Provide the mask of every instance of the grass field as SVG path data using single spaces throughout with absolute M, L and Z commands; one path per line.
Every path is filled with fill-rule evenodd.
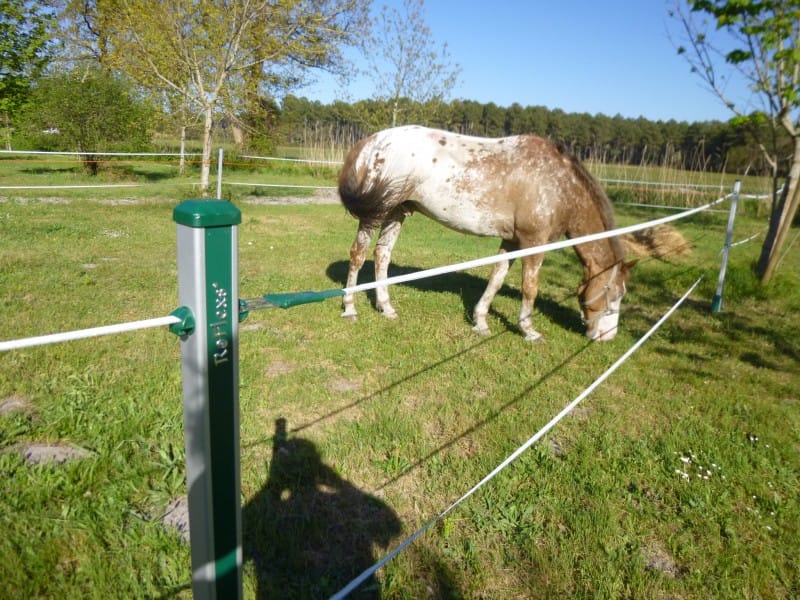
M 545 262 L 536 323 L 548 341 L 543 345 L 527 345 L 517 331 L 519 265 L 514 266 L 489 318 L 493 336 L 479 339 L 470 330 L 469 315 L 484 286 L 488 268 L 398 286 L 391 291 L 400 319 L 390 322 L 371 310 L 369 294 L 357 299 L 361 317 L 355 324 L 339 318 L 339 301 L 254 313 L 241 325 L 241 426 L 246 598 L 326 598 L 460 496 L 553 417 L 635 342 L 703 272 L 703 284 L 654 337 L 542 441 L 393 560 L 353 597 L 420 598 L 791 598 L 800 596 L 798 476 L 800 472 L 800 320 L 800 251 L 790 250 L 771 286 L 762 289 L 750 274 L 759 240 L 732 249 L 722 313 L 709 313 L 727 216 L 706 213 L 677 225 L 693 246 L 690 255 L 641 259 L 632 276 L 617 338 L 606 344 L 585 341 L 574 295 L 582 270 L 571 251 L 551 253 Z M 178 339 L 161 329 L 0 354 L 0 401 L 14 399 L 26 408 L 0 416 L 0 596 L 7 598 L 191 597 L 189 547 L 159 520 L 171 499 L 185 493 Z M 126 203 L 106 192 L 6 193 L 0 202 L 0 340 L 166 315 L 176 304 L 175 228 L 170 211 L 183 197 L 168 186 L 169 176 L 150 193 L 125 192 Z M 240 295 L 341 287 L 356 223 L 337 206 L 258 204 L 244 192 L 235 198 L 243 213 L 240 235 Z M 494 254 L 497 241 L 460 236 L 417 216 L 409 219 L 395 251 L 392 274 Z M 89 451 L 88 457 L 58 465 L 27 465 L 17 448 L 26 443 L 67 444 Z M 628 225 L 659 216 L 651 209 L 620 207 L 617 220 Z M 763 231 L 764 221 L 745 216 L 737 221 L 735 240 Z
M 63 197 L 83 198 L 89 192 L 80 186 L 131 186 L 91 190 L 92 197 L 113 199 L 128 198 L 172 199 L 200 195 L 198 156 L 188 156 L 184 175 L 179 175 L 178 157 L 106 157 L 101 163 L 100 173 L 95 177 L 85 173 L 79 161 L 73 156 L 8 154 L 0 157 L 0 195 L 35 198 L 42 194 L 42 189 L 7 189 L 19 186 L 74 186 L 48 192 Z M 716 196 L 730 192 L 736 179 L 742 180 L 743 189 L 752 194 L 767 194 L 770 181 L 760 177 L 702 172 L 690 172 L 656 166 L 609 165 L 600 163 L 588 163 L 589 170 L 607 183 L 608 191 L 622 200 L 681 206 L 697 206 Z M 301 186 L 335 186 L 338 167 L 328 162 L 343 159 L 344 150 L 328 151 L 323 154 L 298 148 L 278 148 L 276 158 L 289 160 L 266 160 L 240 156 L 230 150 L 225 153 L 223 163 L 223 197 L 232 200 L 256 196 L 308 196 L 313 192 Z M 218 169 L 216 155 L 211 170 L 211 192 L 216 194 Z M 289 182 L 296 187 L 269 187 Z M 307 158 L 311 163 L 291 162 Z

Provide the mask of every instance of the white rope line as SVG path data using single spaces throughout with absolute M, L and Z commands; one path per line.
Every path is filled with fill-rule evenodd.
M 613 202 L 613 206 L 625 206 L 656 209 L 671 210 L 682 211 L 687 208 L 684 206 L 677 206 L 663 205 L 639 203 L 619 202 Z M 728 211 L 724 210 L 709 210 L 710 213 L 724 214 L 728 214 Z
M 747 243 L 751 241 L 760 235 L 761 235 L 761 232 L 758 232 L 745 239 L 736 242 L 731 244 L 730 247 L 734 247 Z
M 53 189 L 85 189 L 108 188 L 121 188 L 140 187 L 145 184 L 131 183 L 126 184 L 101 184 L 79 185 L 63 185 L 19 186 L 0 186 L 0 190 L 30 190 Z
M 772 197 L 770 194 L 740 194 L 739 197 L 741 199 L 768 199 Z
M 173 315 L 150 319 L 92 328 L 20 339 L 0 342 L 0 351 L 6 351 L 61 342 L 101 336 L 180 323 L 181 319 Z
M 293 162 L 317 164 L 336 165 L 342 165 L 344 161 L 330 161 L 306 159 L 289 158 L 271 157 L 246 155 L 241 155 L 239 158 L 272 161 Z
M 424 533 L 433 525 L 443 518 L 487 483 L 541 438 L 599 386 L 631 356 L 669 318 L 694 290 L 705 276 L 701 276 L 675 304 L 627 351 L 610 367 L 577 397 L 535 434 L 467 492 L 438 515 L 420 528 L 380 561 L 364 571 L 338 592 L 332 596 L 330 600 L 340 600 L 346 596 Z
M 7 150 L 0 150 L 0 154 L 11 155 L 47 155 L 70 156 L 120 156 L 143 157 L 177 157 L 200 156 L 200 153 L 167 153 L 147 153 L 105 152 L 85 151 L 87 152 L 64 151 L 29 151 Z
M 98 189 L 121 188 L 126 188 L 150 186 L 153 187 L 157 185 L 164 186 L 197 186 L 196 182 L 166 182 L 168 183 L 150 184 L 137 183 L 117 184 L 98 184 L 76 185 L 53 185 L 31 186 L 0 186 L 0 190 L 37 190 L 48 189 L 52 190 L 67 189 Z
M 713 184 L 675 183 L 669 182 L 656 182 L 635 180 L 619 179 L 598 178 L 599 181 L 603 183 L 607 183 L 631 185 L 654 186 L 663 187 L 673 187 L 681 189 L 690 188 L 712 189 L 721 191 L 725 186 L 721 184 L 717 185 Z
M 650 204 L 641 203 L 625 202 L 613 202 L 613 206 L 623 206 L 640 207 L 657 209 L 676 210 L 684 210 L 686 207 L 672 206 L 668 205 Z
M 434 268 L 358 285 L 342 289 L 343 293 L 349 294 L 458 271 L 465 270 L 533 254 L 537 254 L 621 235 L 683 218 L 707 209 L 730 198 L 729 194 L 706 205 L 677 214 L 643 223 L 596 234 L 556 242 L 539 246 L 477 259 L 447 266 Z M 181 321 L 176 317 L 171 315 L 166 317 L 41 336 L 0 342 L 0 351 L 4 351 L 21 348 L 112 334 L 121 332 L 173 324 Z
M 341 289 L 344 294 L 350 294 L 440 275 L 469 269 L 514 259 L 529 255 L 542 253 L 622 235 L 684 218 L 708 209 L 730 198 L 732 194 L 728 194 L 706 205 L 676 214 L 634 225 L 595 234 L 560 241 L 547 244 L 472 260 L 447 266 L 433 268 L 412 273 L 397 276 L 378 281 L 369 282 Z
M 334 186 L 321 186 L 303 185 L 281 184 L 248 183 L 238 182 L 225 182 L 224 185 L 233 186 L 263 187 L 282 188 L 314 189 L 338 189 Z

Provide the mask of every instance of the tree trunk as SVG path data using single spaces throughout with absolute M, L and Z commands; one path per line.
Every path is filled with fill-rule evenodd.
M 794 148 L 793 159 L 788 179 L 778 201 L 774 206 L 770 216 L 770 222 L 766 238 L 761 253 L 757 267 L 757 272 L 763 284 L 768 284 L 773 276 L 779 257 L 781 248 L 786 240 L 794 218 L 797 213 L 800 202 L 800 157 L 800 136 L 794 139 Z
M 212 143 L 213 117 L 213 105 L 210 104 L 205 107 L 205 116 L 203 132 L 203 144 L 201 168 L 200 188 L 203 193 L 207 192 L 209 186 Z
M 185 150 L 186 140 L 186 126 L 182 124 L 180 134 L 180 147 L 179 170 L 179 175 L 183 176 L 185 174 L 186 162 L 186 154 Z
M 245 132 L 242 126 L 238 122 L 231 120 L 231 130 L 235 146 L 236 145 L 241 151 L 244 147 L 245 141 Z
M 83 165 L 84 171 L 88 174 L 92 176 L 96 176 L 99 171 L 99 160 L 97 156 L 89 154 L 81 154 L 81 160 Z
M 6 136 L 5 144 L 7 152 L 12 150 L 11 135 L 11 131 L 12 131 L 10 123 L 10 118 L 7 112 L 4 115 L 4 129 Z

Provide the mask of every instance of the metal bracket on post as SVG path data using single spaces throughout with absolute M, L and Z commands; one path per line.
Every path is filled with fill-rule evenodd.
M 171 324 L 169 327 L 170 332 L 180 337 L 184 337 L 190 335 L 194 332 L 196 324 L 192 310 L 185 306 L 180 306 L 169 314 L 182 320 L 180 322 Z
M 718 282 L 715 294 L 712 301 L 711 310 L 712 313 L 720 312 L 722 307 L 722 295 L 727 266 L 729 252 L 733 233 L 733 229 L 740 191 L 741 180 L 736 180 L 734 185 L 725 241 L 722 252 L 722 258 Z
M 183 397 L 193 594 L 195 599 L 242 598 L 242 537 L 240 491 L 238 338 L 239 309 L 238 296 L 238 240 L 237 225 L 242 222 L 240 210 L 228 202 L 220 200 L 187 200 L 174 208 L 173 217 L 177 224 L 179 300 L 182 322 L 175 333 L 181 334 Z

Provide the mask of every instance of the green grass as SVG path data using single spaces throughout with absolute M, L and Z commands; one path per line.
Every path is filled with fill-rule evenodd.
M 133 199 L 176 200 L 204 195 L 199 188 L 200 174 L 199 156 L 187 158 L 186 173 L 179 175 L 178 157 L 107 157 L 102 161 L 99 173 L 95 176 L 87 174 L 77 158 L 70 156 L 41 156 L 7 155 L 0 158 L 0 197 L 13 198 L 37 198 L 43 196 L 65 199 L 79 199 L 89 197 L 115 202 L 125 202 Z M 301 163 L 244 159 L 233 153 L 226 153 L 223 162 L 223 198 L 231 200 L 276 196 L 312 196 L 314 186 L 335 186 L 337 170 L 335 166 Z M 211 168 L 209 194 L 216 195 L 218 170 L 216 154 Z M 9 189 L 20 186 L 62 186 L 54 190 L 32 189 Z M 290 187 L 262 187 L 258 184 L 284 184 L 289 182 L 294 186 L 309 186 L 309 189 Z M 109 188 L 74 189 L 74 186 L 118 186 Z
M 92 190 L 91 197 L 113 199 L 127 198 L 176 199 L 199 195 L 199 156 L 188 156 L 185 175 L 179 175 L 177 157 L 105 157 L 101 163 L 100 172 L 94 177 L 85 173 L 77 158 L 70 156 L 12 155 L 0 157 L 0 186 L 93 185 L 137 185 L 137 187 Z M 695 206 L 732 190 L 735 181 L 740 178 L 744 190 L 752 194 L 768 194 L 770 181 L 762 177 L 685 171 L 655 166 L 610 165 L 590 162 L 589 167 L 595 175 L 608 181 L 606 188 L 617 201 Z M 264 160 L 243 157 L 227 148 L 223 163 L 223 198 L 234 200 L 246 199 L 253 196 L 311 196 L 314 190 L 298 188 L 264 187 L 257 184 L 275 185 L 289 182 L 297 186 L 335 186 L 338 166 L 326 164 Z M 277 149 L 275 156 L 281 158 L 338 161 L 343 159 L 344 151 L 286 147 Z M 0 195 L 14 197 L 39 197 L 43 190 L 0 190 Z M 216 194 L 218 169 L 215 152 L 210 175 L 210 193 Z M 82 198 L 86 196 L 86 190 L 61 189 L 56 192 L 60 197 Z M 758 216 L 765 216 L 766 204 Z M 642 185 L 643 180 L 655 185 Z
M 618 598 L 791 598 L 800 595 L 798 508 L 800 349 L 800 253 L 791 250 L 771 286 L 760 288 L 750 272 L 760 241 L 732 249 L 722 313 L 710 315 L 726 215 L 698 215 L 677 225 L 694 247 L 689 257 L 643 258 L 635 268 L 616 340 L 590 345 L 583 336 L 574 293 L 582 274 L 571 251 L 552 253 L 545 262 L 536 323 L 547 344 L 527 345 L 514 327 L 519 306 L 519 265 L 514 266 L 490 313 L 491 338 L 476 338 L 468 317 L 485 284 L 488 268 L 393 287 L 391 293 L 400 318 L 389 322 L 370 308 L 369 294 L 358 297 L 359 321 L 340 320 L 338 301 L 252 313 L 241 327 L 242 502 L 245 521 L 246 597 L 326 597 L 450 504 L 545 424 L 634 343 L 703 272 L 707 275 L 698 290 L 652 339 L 537 445 L 393 560 L 365 588 L 389 598 Z M 2 597 L 190 597 L 189 547 L 158 522 L 170 499 L 184 492 L 184 459 L 178 340 L 163 329 L 4 353 L 0 358 L 0 399 L 16 396 L 31 403 L 29 413 L 0 416 L 0 592 Z M 182 197 L 109 206 L 105 194 L 58 200 L 14 197 L 0 201 L 0 315 L 5 339 L 166 315 L 176 306 L 175 228 L 170 210 Z M 240 296 L 342 286 L 356 223 L 338 206 L 268 206 L 244 203 L 240 237 Z M 408 220 L 393 257 L 393 274 L 492 254 L 497 241 L 461 236 L 416 215 Z M 91 451 L 89 458 L 59 466 L 27 466 L 12 447 L 27 442 L 70 443 Z M 617 212 L 622 225 L 655 218 L 653 211 L 625 207 Z M 764 220 L 738 219 L 735 240 L 763 230 Z M 286 439 L 275 433 L 278 419 L 286 423 Z

